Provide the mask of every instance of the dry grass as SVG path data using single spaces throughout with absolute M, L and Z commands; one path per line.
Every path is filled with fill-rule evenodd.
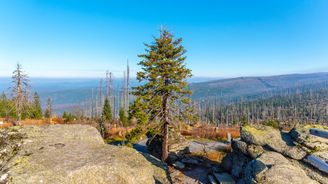
M 240 134 L 239 127 L 236 126 L 232 127 L 220 126 L 222 127 L 217 127 L 206 125 L 201 125 L 203 126 L 192 127 L 186 128 L 181 130 L 181 134 L 188 137 L 195 138 L 202 138 L 218 140 L 226 140 L 229 132 L 231 134 L 232 138 L 239 138 L 240 136 Z
M 2 124 L 0 124 L 0 128 L 4 128 L 13 126 L 13 124 L 11 123 L 6 122 Z
M 221 162 L 224 157 L 226 154 L 227 153 L 221 152 L 209 152 L 211 153 L 207 153 L 206 158 L 212 161 L 219 162 Z
M 115 127 L 110 127 L 108 130 L 107 134 L 108 138 L 124 138 L 126 134 L 132 131 L 133 127 L 119 127 L 113 126 Z
M 62 118 L 54 118 L 50 120 L 48 119 L 41 119 L 37 120 L 33 119 L 26 119 L 21 121 L 21 125 L 34 125 L 39 126 L 51 124 L 64 124 L 64 120 L 63 122 Z M 2 123 L 4 124 L 0 124 L 0 128 L 4 128 L 13 126 L 15 121 L 16 120 L 10 119 L 6 119 L 0 118 L 0 121 L 4 122 Z

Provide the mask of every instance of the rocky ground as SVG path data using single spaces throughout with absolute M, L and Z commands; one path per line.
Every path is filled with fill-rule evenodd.
M 323 130 L 327 130 L 327 127 L 319 126 L 312 126 L 308 125 L 292 129 L 290 132 L 278 131 L 280 130 L 267 126 L 245 126 L 241 128 L 241 139 L 232 142 L 232 153 L 228 154 L 223 160 L 221 166 L 233 179 L 237 183 L 243 184 L 254 183 L 268 183 L 281 184 L 285 183 L 294 184 L 314 184 L 319 183 L 324 184 L 328 184 L 328 173 L 322 170 L 327 167 L 328 151 L 328 139 L 323 138 L 310 134 L 310 129 L 317 128 Z M 314 157 L 322 162 L 323 165 L 318 165 L 310 159 Z
M 248 125 L 241 128 L 241 138 L 231 141 L 232 152 L 225 154 L 224 159 L 218 158 L 213 160 L 213 155 L 222 155 L 231 149 L 227 143 L 215 142 L 204 142 L 185 140 L 178 136 L 177 141 L 174 141 L 174 136 L 170 135 L 170 152 L 169 157 L 170 175 L 174 183 L 184 183 L 188 184 L 205 183 L 209 183 L 213 184 L 220 183 L 231 184 L 235 183 L 244 184 L 250 184 L 257 183 L 266 184 L 270 183 L 277 184 L 315 184 L 319 183 L 324 184 L 328 184 L 327 164 L 328 158 L 328 139 L 317 136 L 311 134 L 310 131 L 315 129 L 320 130 L 328 130 L 328 127 L 316 125 L 300 126 L 289 131 L 291 132 L 281 131 L 272 127 L 259 125 L 255 126 Z M 156 144 L 148 143 L 151 152 L 158 153 L 158 139 Z
M 124 146 L 106 145 L 95 128 L 85 125 L 51 125 L 49 126 L 29 126 L 0 129 L 0 184 L 11 183 L 111 183 L 124 183 L 173 183 L 194 184 L 201 183 L 250 184 L 254 183 L 263 184 L 291 184 L 328 184 L 327 164 L 328 160 L 328 139 L 314 135 L 313 131 L 322 130 L 327 131 L 328 127 L 311 125 L 297 127 L 288 132 L 283 131 L 267 126 L 245 126 L 241 128 L 241 138 L 228 143 L 209 141 L 187 140 L 182 136 L 171 131 L 170 140 L 169 167 L 154 156 L 160 157 L 160 151 L 161 146 L 159 137 L 143 141 L 139 144 L 134 145 L 134 149 Z

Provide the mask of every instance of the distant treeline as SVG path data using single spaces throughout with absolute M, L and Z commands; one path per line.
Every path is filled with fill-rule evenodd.
M 196 104 L 198 115 L 202 121 L 210 123 L 221 124 L 258 123 L 270 120 L 275 120 L 291 124 L 296 123 L 324 123 L 328 122 L 328 88 L 324 84 L 319 87 L 316 84 L 316 89 L 311 88 L 311 85 L 300 89 L 296 88 L 291 89 L 281 90 L 271 94 L 263 94 L 263 96 L 259 96 L 251 100 L 251 98 L 244 100 L 242 98 L 233 100 L 229 102 L 213 98 L 209 98 L 202 101 L 197 101 Z

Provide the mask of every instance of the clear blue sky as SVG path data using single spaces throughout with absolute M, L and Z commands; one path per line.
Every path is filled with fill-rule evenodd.
M 9 76 L 18 60 L 30 76 L 47 77 L 97 77 L 103 75 L 105 69 L 113 71 L 116 76 L 120 76 L 125 66 L 126 60 L 129 59 L 133 74 L 140 68 L 136 64 L 139 60 L 136 55 L 143 53 L 143 43 L 152 41 L 152 35 L 157 35 L 161 24 L 166 26 L 178 37 L 182 37 L 187 51 L 187 66 L 192 69 L 195 76 L 225 77 L 259 75 L 269 75 L 289 73 L 303 73 L 321 71 L 328 71 L 328 0 L 225 0 L 192 1 L 188 0 L 129 0 L 109 0 L 105 1 L 93 0 L 88 1 L 82 0 L 0 0 L 0 76 Z

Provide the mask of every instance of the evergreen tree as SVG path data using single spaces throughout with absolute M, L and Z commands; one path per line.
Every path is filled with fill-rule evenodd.
M 65 111 L 64 110 L 62 117 L 64 120 L 65 123 L 66 121 L 66 120 L 68 117 L 68 113 Z
M 98 126 L 97 128 L 99 132 L 103 138 L 106 138 L 107 134 L 107 129 L 106 124 L 103 118 L 98 118 L 97 122 L 98 120 Z
M 138 125 L 145 125 L 148 121 L 148 117 L 146 111 L 145 113 L 146 107 L 147 106 L 143 103 L 142 102 L 141 98 L 137 97 L 134 102 L 130 105 L 129 110 L 129 118 L 130 122 L 134 117 L 137 121 Z
M 68 123 L 73 121 L 76 117 L 72 115 L 72 114 L 65 111 L 64 112 L 62 118 L 63 118 L 65 123 Z
M 31 107 L 31 118 L 36 119 L 41 119 L 42 117 L 42 109 L 41 107 L 39 95 L 35 92 L 34 95 L 33 99 L 33 103 Z
M 1 97 L 0 98 L 0 117 L 5 117 L 7 114 L 8 104 L 8 100 L 5 94 L 6 93 L 2 93 Z
M 121 107 L 119 111 L 119 116 L 121 123 L 122 121 L 123 126 L 128 126 L 128 117 L 126 115 L 126 111 L 125 113 L 124 107 Z
M 191 70 L 187 69 L 184 62 L 186 58 L 184 55 L 186 51 L 182 45 L 181 46 L 182 39 L 174 39 L 173 35 L 166 30 L 160 30 L 160 36 L 151 44 L 146 44 L 145 54 L 139 55 L 139 57 L 143 60 L 138 63 L 141 65 L 142 70 L 137 73 L 137 79 L 141 82 L 145 82 L 144 84 L 135 88 L 133 94 L 141 98 L 147 105 L 149 112 L 155 112 L 161 120 L 162 124 L 162 160 L 166 161 L 168 154 L 168 126 L 172 115 L 169 106 L 177 103 L 188 103 L 189 101 L 187 95 L 192 93 L 187 88 L 187 84 L 186 79 L 191 77 Z
M 110 104 L 108 99 L 106 96 L 105 102 L 103 107 L 102 118 L 104 121 L 111 121 L 112 119 L 112 114 Z
M 45 115 L 44 113 L 45 118 L 51 118 L 52 116 L 52 101 L 50 97 L 48 97 L 47 103 L 47 107 L 45 111 Z

